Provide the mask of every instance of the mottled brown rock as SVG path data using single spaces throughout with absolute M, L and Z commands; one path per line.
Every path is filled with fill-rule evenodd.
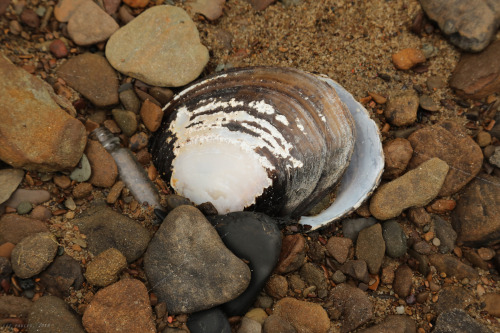
M 488 294 L 484 295 L 484 302 L 486 306 L 485 306 L 484 310 L 488 312 L 491 315 L 496 317 L 500 317 L 500 294 L 498 293 L 490 293 L 492 294 Z
M 462 49 L 466 51 L 478 52 L 485 48 L 493 38 L 500 24 L 500 4 L 494 0 L 478 0 L 474 1 L 466 0 L 420 0 L 420 4 L 430 19 L 436 21 L 444 34 L 448 36 L 451 42 Z
M 79 199 L 84 198 L 90 195 L 93 189 L 92 184 L 88 183 L 80 183 L 75 186 L 72 192 L 74 198 Z
M 331 297 L 335 308 L 337 308 L 341 313 L 341 318 L 340 320 L 342 324 L 341 331 L 343 333 L 351 332 L 371 319 L 373 315 L 373 306 L 367 295 L 359 289 L 351 286 L 344 283 L 339 285 L 332 290 Z
M 51 264 L 41 273 L 39 282 L 45 289 L 49 293 L 55 296 L 62 298 L 68 297 L 71 293 L 72 290 L 79 290 L 82 286 L 84 279 L 80 262 L 74 259 L 65 253 L 63 256 L 57 256 Z
M 15 244 L 19 243 L 23 238 L 36 233 L 49 231 L 48 227 L 41 221 L 26 217 L 20 216 L 16 214 L 4 214 L 0 219 L 0 244 L 8 242 Z
M 132 8 L 142 8 L 146 7 L 149 2 L 149 0 L 124 0 L 123 2 Z
M 408 210 L 408 217 L 411 222 L 418 227 L 423 227 L 431 222 L 431 217 L 429 213 L 422 207 L 413 207 Z
M 369 328 L 359 331 L 359 333 L 417 333 L 415 321 L 411 317 L 404 315 L 390 315 L 385 318 L 383 322 Z
M 80 93 L 96 106 L 103 107 L 117 104 L 119 100 L 118 95 L 118 81 L 117 76 L 114 70 L 109 64 L 105 58 L 97 54 L 85 53 L 70 59 L 58 68 L 57 75 L 61 78 L 71 87 Z
M 353 243 L 351 239 L 344 237 L 331 237 L 326 244 L 326 248 L 331 256 L 341 264 L 345 263 L 348 258 L 350 250 L 352 247 Z
M 382 226 L 378 223 L 362 230 L 361 230 L 358 236 L 356 243 L 356 257 L 361 260 L 365 261 L 371 274 L 378 274 L 380 268 L 383 260 L 386 248 L 384 239 L 382 233 Z
M 156 329 L 151 308 L 147 289 L 145 285 L 138 280 L 132 279 L 124 279 L 109 286 L 102 289 L 97 292 L 85 311 L 82 320 L 83 325 L 88 333 L 108 332 L 155 333 Z
M 120 272 L 127 267 L 127 262 L 125 256 L 121 252 L 114 248 L 110 248 L 96 256 L 87 266 L 85 277 L 90 284 L 99 287 L 105 287 L 116 281 Z
M 163 116 L 163 112 L 161 108 L 152 102 L 146 100 L 142 105 L 140 112 L 141 117 L 144 124 L 149 131 L 154 132 L 159 128 Z
M 442 186 L 449 168 L 447 164 L 438 158 L 433 158 L 420 165 L 415 169 L 392 181 L 383 185 L 377 189 L 370 202 L 370 211 L 374 217 L 381 220 L 385 220 L 396 217 L 406 208 L 424 206 L 437 196 Z
M 302 301 L 288 297 L 282 299 L 276 303 L 273 314 L 278 316 L 284 319 L 292 325 L 296 329 L 298 333 L 326 333 L 330 328 L 330 321 L 325 310 L 318 304 Z
M 437 157 L 447 163 L 450 167 L 444 183 L 439 193 L 439 196 L 448 196 L 457 192 L 477 175 L 481 168 L 483 160 L 483 155 L 481 149 L 470 136 L 468 136 L 458 123 L 451 121 L 445 121 L 439 124 L 423 128 L 412 133 L 408 138 L 413 148 L 414 153 L 409 165 L 410 168 L 414 168 L 430 158 Z
M 285 277 L 281 275 L 274 275 L 270 277 L 265 286 L 265 290 L 267 294 L 275 298 L 281 299 L 287 295 L 288 287 L 288 283 Z
M 92 172 L 91 179 L 90 177 L 89 181 L 92 185 L 100 187 L 110 187 L 114 184 L 116 179 L 118 175 L 118 170 L 115 162 L 113 158 L 98 141 L 89 140 L 85 152 L 91 166 Z
M 0 317 L 4 318 L 13 315 L 17 317 L 27 318 L 32 306 L 33 306 L 33 302 L 24 297 L 19 297 L 12 295 L 2 295 L 0 298 Z
M 24 176 L 24 171 L 20 169 L 2 169 L 0 172 L 0 204 L 8 200 L 12 194 L 17 188 L 21 182 Z
M 305 248 L 306 244 L 303 236 L 299 234 L 292 235 L 288 235 L 282 239 L 282 246 L 280 256 L 275 271 L 280 274 L 285 274 L 296 270 L 302 266 L 305 260 Z
M 69 18 L 67 27 L 68 33 L 72 40 L 78 45 L 86 46 L 105 41 L 116 31 L 118 30 L 119 26 L 117 22 L 98 5 L 92 1 L 83 1 Z
M 263 10 L 275 2 L 277 1 L 275 0 L 247 0 L 257 12 Z
M 426 61 L 425 55 L 421 50 L 413 48 L 408 48 L 400 51 L 392 55 L 392 60 L 395 67 L 402 70 L 407 70 L 413 67 L 418 64 Z
M 437 314 L 454 309 L 464 309 L 473 302 L 474 299 L 468 290 L 460 286 L 447 286 L 442 288 L 439 292 L 438 297 L 438 301 L 434 305 L 434 310 Z
M 417 118 L 417 114 L 419 103 L 419 98 L 415 91 L 411 90 L 391 96 L 384 112 L 385 117 L 392 125 L 399 126 L 404 126 L 413 124 Z
M 68 22 L 69 19 L 77 9 L 80 4 L 90 0 L 59 0 L 57 4 L 54 9 L 54 15 L 56 19 L 60 22 Z
M 449 82 L 451 87 L 455 90 L 457 94 L 465 98 L 480 99 L 492 94 L 500 92 L 500 56 L 500 40 L 494 42 L 483 51 L 477 54 L 470 54 L 464 53 L 461 58 L 454 71 Z
M 69 102 L 56 95 L 51 87 L 45 82 L 13 64 L 4 56 L 0 54 L 0 95 L 2 99 L 0 106 L 0 113 L 2 117 L 0 124 L 0 159 L 14 167 L 45 172 L 67 170 L 73 168 L 81 158 L 86 141 L 86 135 L 85 128 L 80 121 L 72 117 L 62 109 L 61 105 L 66 107 Z
M 469 246 L 478 246 L 498 243 L 500 238 L 500 178 L 484 175 L 470 183 L 458 201 L 457 206 L 452 214 L 452 224 L 458 236 L 457 240 Z
M 208 61 L 209 57 L 207 48 L 201 44 L 196 26 L 187 13 L 179 7 L 166 5 L 152 7 L 143 12 L 132 21 L 113 34 L 106 45 L 106 57 L 114 68 L 123 73 L 154 86 L 167 87 L 173 87 L 185 85 L 198 77 Z
M 29 278 L 41 272 L 52 262 L 56 254 L 58 246 L 57 240 L 55 238 L 51 233 L 47 232 L 48 233 L 37 233 L 26 237 L 21 240 L 12 251 L 11 258 L 12 267 L 17 276 L 24 279 Z
M 30 327 L 37 328 L 33 330 L 31 328 L 29 332 L 46 333 L 57 333 L 61 332 L 84 333 L 84 330 L 80 322 L 80 320 L 63 300 L 55 296 L 43 296 L 36 301 L 32 307 L 28 319 Z
M 397 138 L 387 142 L 383 144 L 383 148 L 385 163 L 383 178 L 388 179 L 394 179 L 398 177 L 405 171 L 408 164 L 411 158 L 413 153 L 413 149 L 409 141 L 405 139 L 401 138 Z
M 471 267 L 461 262 L 456 258 L 450 255 L 438 254 L 432 254 L 429 258 L 430 263 L 436 267 L 439 272 L 443 272 L 450 276 L 454 276 L 458 279 L 461 280 L 465 278 L 471 279 L 475 279 L 479 277 L 478 273 Z
M 400 265 L 395 272 L 393 285 L 394 291 L 400 298 L 404 298 L 410 295 L 412 285 L 413 273 L 411 268 L 406 265 Z

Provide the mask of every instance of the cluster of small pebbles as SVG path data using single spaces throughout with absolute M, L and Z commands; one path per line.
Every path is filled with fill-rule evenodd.
M 500 6 L 495 1 L 439 0 L 402 1 L 222 0 L 157 1 L 137 0 L 0 0 L 0 332 L 102 332 L 223 333 L 450 332 L 495 332 L 500 330 L 500 184 Z M 205 75 L 233 67 L 250 65 L 288 66 L 328 75 L 343 85 L 369 110 L 381 131 L 386 163 L 382 183 L 368 201 L 347 218 L 312 233 L 305 224 L 283 224 L 261 213 L 239 212 L 218 216 L 210 204 L 197 206 L 171 192 L 152 164 L 147 142 L 163 120 L 162 108 L 184 86 Z M 149 206 L 138 203 L 121 179 L 114 159 L 90 133 L 100 125 L 106 128 L 131 150 L 158 190 L 168 214 L 158 217 Z

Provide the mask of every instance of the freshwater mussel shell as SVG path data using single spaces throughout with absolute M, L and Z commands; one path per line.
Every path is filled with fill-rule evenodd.
M 341 100 L 330 82 L 313 74 L 290 68 L 264 67 L 251 67 L 234 69 L 208 77 L 191 85 L 176 96 L 164 109 L 165 115 L 161 126 L 152 139 L 150 147 L 154 163 L 163 178 L 171 185 L 173 161 L 186 144 L 207 144 L 207 137 L 241 137 L 242 142 L 247 139 L 260 142 L 251 146 L 265 162 L 270 185 L 246 209 L 264 212 L 274 216 L 290 216 L 296 218 L 306 213 L 328 193 L 332 191 L 349 164 L 356 140 L 355 125 L 350 112 Z M 185 128 L 178 131 L 180 118 L 184 119 Z M 206 136 L 203 140 L 198 135 Z M 184 133 L 187 128 L 189 133 Z

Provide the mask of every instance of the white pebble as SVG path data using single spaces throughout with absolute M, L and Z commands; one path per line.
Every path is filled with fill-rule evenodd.
M 401 306 L 396 307 L 396 313 L 400 315 L 404 314 L 405 312 L 405 308 L 402 304 Z
M 439 239 L 438 238 L 434 238 L 432 241 L 433 245 L 437 247 L 440 246 L 441 243 Z

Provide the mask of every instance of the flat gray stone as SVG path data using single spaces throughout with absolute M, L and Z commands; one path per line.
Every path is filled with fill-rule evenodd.
M 43 296 L 35 302 L 30 312 L 29 317 L 30 332 L 43 333 L 65 332 L 78 333 L 83 333 L 85 332 L 80 322 L 80 319 L 72 312 L 64 301 L 54 296 Z

